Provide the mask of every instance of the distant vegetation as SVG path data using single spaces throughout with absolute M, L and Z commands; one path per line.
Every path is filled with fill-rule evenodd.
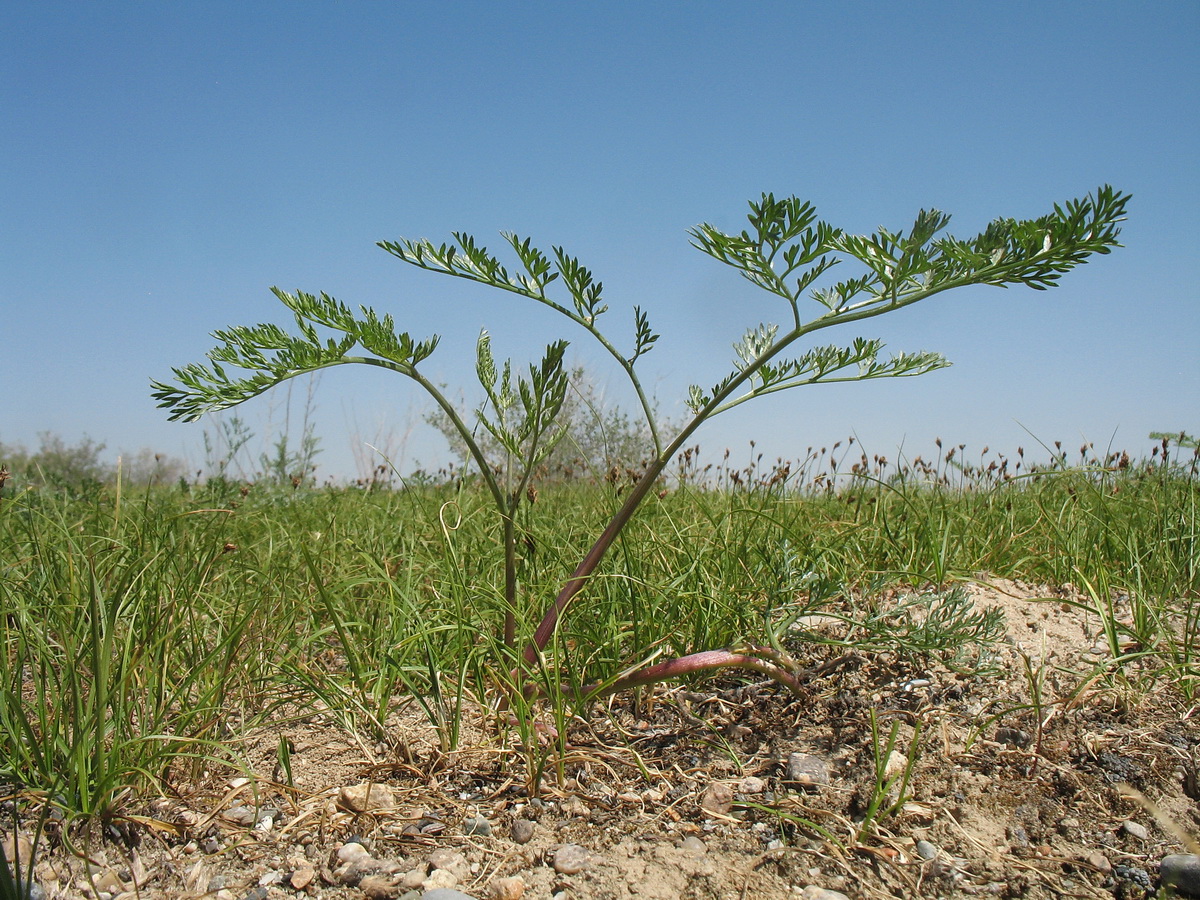
M 122 483 L 132 485 L 162 484 L 176 481 L 185 475 L 187 467 L 184 461 L 144 448 L 131 455 L 111 460 L 105 455 L 106 445 L 85 436 L 72 445 L 59 435 L 45 430 L 38 435 L 38 446 L 31 451 L 21 444 L 0 442 L 0 468 L 5 474 L 5 481 L 10 491 L 27 487 L 52 488 L 75 493 L 91 492 L 106 484 L 116 483 L 119 470 Z

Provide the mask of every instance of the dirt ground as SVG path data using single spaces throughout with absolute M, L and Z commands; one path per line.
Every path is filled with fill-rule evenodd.
M 797 661 L 811 672 L 803 698 L 736 674 L 698 690 L 674 686 L 617 698 L 568 728 L 568 756 L 543 774 L 541 797 L 530 799 L 522 750 L 504 747 L 483 715 L 471 718 L 459 752 L 443 755 L 424 717 L 410 707 L 390 723 L 393 744 L 368 744 L 322 714 L 261 730 L 242 749 L 248 772 L 213 771 L 173 783 L 169 796 L 133 805 L 137 813 L 91 835 L 88 862 L 66 853 L 51 827 L 34 871 L 49 898 L 215 897 L 219 900 L 282 898 L 416 898 L 436 887 L 454 888 L 480 900 L 619 900 L 945 897 L 1154 897 L 1160 860 L 1200 833 L 1200 713 L 1161 679 L 1152 693 L 1139 686 L 1137 662 L 1115 678 L 1098 622 L 1064 602 L 1071 591 L 995 581 L 970 586 L 976 604 L 1003 609 L 1008 633 L 983 674 L 959 675 L 943 664 L 813 645 L 797 647 Z M 292 789 L 280 753 L 281 737 L 287 742 Z M 833 619 L 810 627 L 842 628 Z

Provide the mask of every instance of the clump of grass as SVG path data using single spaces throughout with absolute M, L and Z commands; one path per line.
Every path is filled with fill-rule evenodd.
M 478 489 L 455 482 L 400 490 L 300 489 L 284 500 L 257 486 L 214 509 L 205 498 L 161 487 L 116 505 L 111 489 L 89 498 L 24 491 L 0 505 L 0 691 L 0 781 L 15 778 L 77 815 L 116 815 L 133 795 L 188 781 L 200 761 L 230 757 L 241 731 L 288 705 L 302 709 L 318 698 L 349 727 L 392 741 L 387 720 L 398 704 L 417 701 L 438 729 L 445 752 L 458 747 L 464 717 L 511 692 L 517 651 L 505 650 L 501 626 L 507 613 L 528 614 L 532 600 L 512 608 L 505 598 L 503 573 L 486 562 L 500 534 Z M 553 772 L 563 749 L 552 738 L 572 716 L 586 714 L 588 694 L 669 657 L 687 657 L 715 646 L 735 649 L 756 633 L 783 643 L 759 645 L 757 653 L 784 657 L 798 634 L 786 626 L 804 613 L 831 613 L 847 624 L 845 641 L 865 651 L 936 655 L 956 665 L 975 665 L 954 652 L 994 638 L 994 619 L 956 598 L 954 584 L 981 573 L 1083 588 L 1083 604 L 1101 614 L 1117 675 L 1197 695 L 1200 548 L 1195 521 L 1200 482 L 1187 455 L 1170 446 L 1144 457 L 1033 466 L 1011 479 L 995 479 L 985 463 L 948 486 L 909 469 L 897 479 L 851 474 L 831 491 L 832 474 L 740 487 L 690 480 L 649 501 L 591 582 L 589 612 L 564 622 L 531 675 L 551 713 L 545 721 L 532 701 L 509 709 L 530 771 Z M 534 597 L 569 571 L 579 538 L 620 500 L 619 485 L 600 480 L 545 488 L 523 517 L 518 571 Z

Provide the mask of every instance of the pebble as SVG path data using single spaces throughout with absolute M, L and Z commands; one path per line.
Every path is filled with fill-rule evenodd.
M 588 864 L 589 860 L 587 849 L 577 844 L 564 844 L 555 851 L 553 858 L 553 868 L 558 874 L 569 875 L 580 873 Z
M 492 827 L 489 821 L 481 815 L 463 820 L 462 827 L 462 834 L 465 836 L 479 836 L 483 837 L 490 836 L 492 832 Z
M 289 882 L 293 889 L 298 890 L 303 890 L 312 882 L 316 874 L 315 868 L 310 865 L 304 865 L 296 869 L 290 877 Z
M 420 900 L 476 900 L 476 898 L 455 889 L 447 888 L 439 888 L 427 891 L 420 896 Z
M 491 887 L 492 900 L 520 900 L 524 893 L 526 887 L 524 881 L 518 876 L 497 878 L 493 881 Z
M 513 822 L 511 830 L 511 836 L 513 841 L 519 844 L 523 844 L 528 843 L 532 838 L 536 827 L 532 821 L 525 819 L 519 819 Z
M 362 844 L 355 842 L 344 843 L 338 850 L 336 854 L 339 861 L 347 863 L 370 857 L 370 854 Z
M 739 789 L 742 793 L 750 795 L 761 794 L 766 790 L 766 781 L 760 777 L 754 776 L 748 776 L 739 783 Z
M 1149 835 L 1148 830 L 1143 824 L 1130 820 L 1123 823 L 1122 829 L 1125 833 L 1134 838 L 1142 841 L 1147 840 Z
M 917 840 L 915 847 L 918 856 L 925 860 L 934 860 L 938 854 L 938 848 L 927 840 Z
M 1072 817 L 1067 817 L 1058 822 L 1057 829 L 1060 835 L 1067 836 L 1071 836 L 1075 830 L 1078 830 L 1081 826 L 1080 820 Z
M 453 888 L 459 883 L 459 879 L 451 870 L 439 868 L 429 873 L 428 877 L 422 882 L 422 887 L 428 892 L 435 889 L 442 888 Z
M 110 869 L 105 869 L 95 873 L 91 877 L 91 883 L 96 893 L 107 893 L 115 895 L 124 891 L 125 887 L 121 879 L 115 872 Z
M 428 863 L 431 870 L 444 870 L 454 875 L 458 881 L 467 878 L 470 873 L 470 867 L 465 857 L 462 853 L 446 848 L 433 851 L 428 857 Z M 448 888 L 453 885 L 440 885 Z
M 884 767 L 884 772 L 885 778 L 890 779 L 898 777 L 908 768 L 910 763 L 909 759 L 906 755 L 897 750 L 892 750 L 889 754 Z
M 253 826 L 256 817 L 253 809 L 243 805 L 238 805 L 230 808 L 222 814 L 222 818 L 235 825 L 244 826 Z
M 806 754 L 796 752 L 790 754 L 786 769 L 786 780 L 793 783 L 808 787 L 816 787 L 829 785 L 829 775 L 828 764 L 820 758 Z
M 1111 863 L 1103 853 L 1097 851 L 1089 854 L 1083 859 L 1085 863 L 1097 871 L 1103 874 L 1107 874 L 1111 871 L 1112 867 Z
M 27 869 L 31 866 L 34 854 L 31 840 L 24 835 L 20 835 L 15 842 L 11 836 L 5 838 L 2 843 L 5 858 L 11 864 L 15 859 L 22 869 Z
M 1032 741 L 1032 737 L 1029 733 L 1017 728 L 1004 726 L 997 729 L 994 740 L 998 743 L 1014 747 L 1021 749 L 1027 747 Z
M 826 889 L 813 885 L 808 885 L 799 894 L 800 900 L 849 900 L 848 896 L 838 891 L 830 889 Z
M 339 883 L 348 886 L 356 886 L 366 877 L 376 875 L 392 875 L 398 872 L 402 867 L 396 861 L 379 861 L 368 856 L 360 858 L 342 866 L 334 873 Z
M 1021 850 L 1028 849 L 1029 845 L 1029 840 L 1028 835 L 1024 827 L 1020 825 L 1011 825 L 1006 828 L 1006 836 L 1013 850 Z
M 570 818 L 582 818 L 587 817 L 590 813 L 590 808 L 579 799 L 575 797 L 571 797 L 561 803 L 561 811 L 564 816 Z
M 340 789 L 337 803 L 340 808 L 350 812 L 362 813 L 383 808 L 389 808 L 394 806 L 394 797 L 390 788 L 381 784 L 370 782 L 364 782 L 359 784 L 345 786 Z
M 415 889 L 420 887 L 429 874 L 426 866 L 422 865 L 409 871 L 403 875 L 400 881 L 400 886 L 407 890 Z
M 403 889 L 399 883 L 393 878 L 380 875 L 368 875 L 361 880 L 358 887 L 369 900 L 392 900 L 400 895 Z
M 690 835 L 683 838 L 679 846 L 690 854 L 697 857 L 704 856 L 707 852 L 707 847 L 703 840 L 693 835 Z
M 700 803 L 702 810 L 715 816 L 727 816 L 731 813 L 734 794 L 732 787 L 728 784 L 721 782 L 713 782 L 705 791 Z
M 1192 854 L 1172 854 L 1163 858 L 1160 864 L 1159 874 L 1162 885 L 1174 887 L 1177 893 L 1183 896 L 1200 897 L 1200 855 Z

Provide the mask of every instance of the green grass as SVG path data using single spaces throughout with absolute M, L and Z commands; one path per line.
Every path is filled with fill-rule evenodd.
M 397 704 L 415 702 L 437 729 L 444 752 L 459 746 L 464 710 L 478 702 L 495 704 L 517 660 L 502 635 L 506 607 L 499 527 L 482 491 L 459 485 L 426 486 L 409 491 L 289 490 L 216 485 L 190 493 L 159 487 L 120 497 L 111 489 L 75 499 L 46 490 L 0 495 L 0 781 L 20 784 L 76 816 L 119 816 L 131 797 L 159 790 L 213 757 L 231 761 L 231 739 L 268 717 L 323 702 L 349 728 L 379 740 L 393 740 L 384 723 Z M 531 783 L 553 764 L 557 743 L 535 739 L 587 707 L 583 687 L 613 678 L 636 662 L 731 646 L 742 640 L 779 640 L 797 614 L 825 610 L 854 623 L 854 637 L 863 647 L 950 656 L 994 635 L 995 622 L 954 598 L 953 583 L 984 573 L 1052 584 L 1075 583 L 1102 619 L 1117 665 L 1108 675 L 1168 684 L 1192 701 L 1200 690 L 1200 537 L 1195 457 L 1170 458 L 1165 449 L 1138 463 L 1084 453 L 1071 465 L 1057 451 L 1053 465 L 1028 472 L 998 458 L 965 465 L 957 448 L 934 462 L 836 458 L 822 451 L 797 464 L 684 472 L 680 483 L 646 504 L 560 626 L 533 676 L 543 700 L 509 699 L 513 744 L 523 749 Z M 524 646 L 548 601 L 616 506 L 618 485 L 577 483 L 547 487 L 522 511 L 518 647 Z M 880 586 L 931 589 L 939 616 L 910 627 L 904 603 L 882 606 Z

